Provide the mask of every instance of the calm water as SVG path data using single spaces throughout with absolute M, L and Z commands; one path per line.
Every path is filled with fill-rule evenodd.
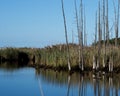
M 114 74 L 110 76 L 107 74 L 103 75 L 99 73 L 95 75 L 94 74 L 89 72 L 84 74 L 74 73 L 71 75 L 65 72 L 57 72 L 49 70 L 46 70 L 46 71 L 42 69 L 38 70 L 33 69 L 35 68 L 23 67 L 21 68 L 13 64 L 12 66 L 9 66 L 5 64 L 4 64 L 0 66 L 0 96 L 120 96 L 120 74 Z

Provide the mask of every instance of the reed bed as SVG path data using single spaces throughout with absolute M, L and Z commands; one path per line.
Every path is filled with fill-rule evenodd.
M 10 48 L 0 49 L 0 61 L 22 61 L 20 62 L 28 61 L 26 62 L 32 61 L 32 63 L 31 64 L 35 66 L 41 66 L 53 68 L 66 69 L 68 69 L 67 61 L 66 44 L 57 44 L 59 45 L 48 46 L 44 48 Z M 91 47 L 86 46 L 88 47 L 84 47 L 83 51 L 84 61 L 84 68 L 88 68 L 92 69 L 93 65 L 93 56 L 98 53 L 98 49 L 96 46 L 96 50 L 94 46 L 89 46 Z M 109 58 L 112 54 L 113 60 L 114 68 L 120 68 L 120 58 L 119 60 L 120 54 L 119 47 L 109 46 L 110 47 L 106 47 L 106 65 L 107 63 L 107 58 Z M 78 45 L 76 44 L 69 44 L 70 56 L 70 61 L 72 70 L 73 69 L 79 69 L 79 60 Z M 101 49 L 100 60 L 100 68 L 102 68 L 104 55 L 104 45 Z
M 39 54 L 40 58 L 39 57 L 40 61 L 41 62 L 36 62 L 38 65 L 42 65 L 56 67 L 60 67 L 67 68 L 67 59 L 66 50 L 66 46 L 65 44 L 61 44 L 59 45 L 49 46 L 42 49 L 37 50 Z M 84 67 L 86 68 L 90 68 L 90 70 L 93 66 L 93 58 L 94 54 L 97 54 L 98 50 L 98 48 L 94 49 L 94 46 L 90 46 L 92 47 L 84 47 L 84 55 L 83 53 L 84 59 Z M 120 67 L 120 62 L 119 58 L 120 56 L 120 52 L 118 47 L 110 46 L 108 47 L 106 47 L 106 67 L 108 66 L 107 63 L 107 59 L 110 59 L 110 56 L 114 57 L 113 58 L 114 68 L 116 68 Z M 69 44 L 70 55 L 70 59 L 71 67 L 74 68 L 79 69 L 79 60 L 78 45 L 74 44 Z M 104 45 L 101 49 L 100 60 L 100 68 L 102 68 L 103 64 L 104 52 L 104 48 L 105 50 Z
M 27 61 L 34 59 L 33 58 L 33 56 L 32 56 L 34 52 L 33 51 L 35 50 L 28 48 L 2 48 L 4 49 L 0 49 L 0 60 L 1 62 L 10 61 L 24 61 L 22 62 Z

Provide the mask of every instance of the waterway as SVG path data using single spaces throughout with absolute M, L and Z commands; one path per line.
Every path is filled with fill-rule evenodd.
M 118 74 L 112 73 L 114 74 L 108 74 L 99 72 L 94 74 L 93 72 L 85 72 L 83 73 L 75 72 L 71 74 L 68 73 L 70 72 L 60 71 L 61 72 L 51 70 L 39 69 L 23 66 L 21 67 L 16 64 L 13 64 L 9 65 L 5 63 L 6 64 L 0 64 L 0 96 L 120 96 L 120 76 L 119 72 Z

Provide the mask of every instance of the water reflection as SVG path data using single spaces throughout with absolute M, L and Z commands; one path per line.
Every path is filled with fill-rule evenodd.
M 8 71 L 14 71 L 20 69 L 18 68 L 22 68 L 26 66 L 28 64 L 16 62 L 1 62 L 0 65 L 0 69 L 2 69 Z
M 49 70 L 39 69 L 34 70 L 34 68 L 25 67 L 23 66 L 25 68 L 21 68 L 21 63 L 20 65 L 17 63 L 10 63 L 12 64 L 6 63 L 1 63 L 0 66 L 0 76 L 1 74 L 0 81 L 0 90 L 1 88 L 0 95 L 3 96 L 7 96 L 10 94 L 16 94 L 10 96 L 120 96 L 120 74 L 111 73 L 107 73 L 97 72 L 96 73 L 92 72 L 85 72 L 83 73 L 75 72 L 71 74 L 68 73 L 70 72 L 60 71 L 61 72 Z M 23 95 L 18 95 L 20 89 Z M 9 91 L 11 90 L 12 87 L 12 90 L 16 90 L 15 93 L 13 91 Z M 7 90 L 7 92 L 3 91 L 6 90 Z M 3 95 L 3 94 L 7 94 L 8 95 Z M 26 93 L 27 91 L 27 95 L 25 95 Z M 7 74 L 6 72 L 7 70 Z M 17 84 L 17 88 L 16 86 Z
M 69 92 L 71 83 L 70 80 L 71 82 L 71 77 L 72 76 L 68 75 L 68 87 L 67 92 L 67 96 L 69 96 Z
M 85 75 L 81 74 L 80 75 L 79 88 L 79 96 L 86 96 L 86 93 L 85 95 L 86 92 L 85 93 L 86 88 L 86 83 L 84 81 L 84 76 Z
M 41 96 L 44 96 L 43 89 L 42 88 L 41 81 L 38 77 L 39 87 Z
M 70 74 L 67 72 L 59 72 L 50 70 L 46 70 L 40 69 L 41 70 L 36 70 L 36 76 L 41 80 L 41 84 L 48 83 L 46 84 L 51 84 L 52 86 L 56 85 L 56 86 L 60 86 L 63 88 L 63 86 L 67 89 L 62 89 L 67 92 L 63 94 L 65 95 L 63 96 L 65 96 L 66 93 L 66 96 L 119 96 L 120 94 L 120 88 L 119 84 L 120 78 L 120 74 L 116 74 L 114 73 L 112 74 L 108 73 L 104 74 L 100 72 L 95 73 L 91 72 L 85 72 L 84 74 L 76 73 Z M 41 89 L 43 87 L 40 85 L 41 86 L 40 89 L 44 91 L 45 93 L 44 89 Z M 45 95 L 40 95 L 43 96 L 47 96 Z M 57 89 L 57 87 L 56 87 L 56 91 Z M 56 92 L 54 91 L 53 91 L 54 93 Z M 58 96 L 60 96 L 59 94 Z M 42 91 L 41 92 L 42 94 Z

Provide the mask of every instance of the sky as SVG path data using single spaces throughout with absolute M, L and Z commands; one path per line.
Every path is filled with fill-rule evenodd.
M 44 47 L 50 45 L 66 43 L 65 42 L 64 25 L 63 20 L 61 6 L 61 0 L 0 0 L 0 47 Z M 98 0 L 83 0 L 83 5 L 85 6 L 86 22 L 87 40 L 89 46 L 93 41 L 94 37 L 95 23 L 95 13 L 98 8 Z M 74 42 L 76 43 L 78 42 L 77 35 L 76 26 L 75 15 L 74 4 L 74 0 L 63 0 L 64 2 L 64 6 L 66 18 L 67 25 L 68 35 L 69 42 L 72 42 L 72 33 L 73 31 Z M 113 10 L 113 8 L 110 2 L 109 3 L 110 12 L 109 13 L 110 15 L 114 13 Z M 80 1 L 81 0 L 77 0 L 77 5 L 79 9 Z M 110 22 L 113 18 L 111 15 L 110 20 Z M 109 0 L 111 1 L 113 0 Z M 116 1 L 118 0 L 114 0 Z

